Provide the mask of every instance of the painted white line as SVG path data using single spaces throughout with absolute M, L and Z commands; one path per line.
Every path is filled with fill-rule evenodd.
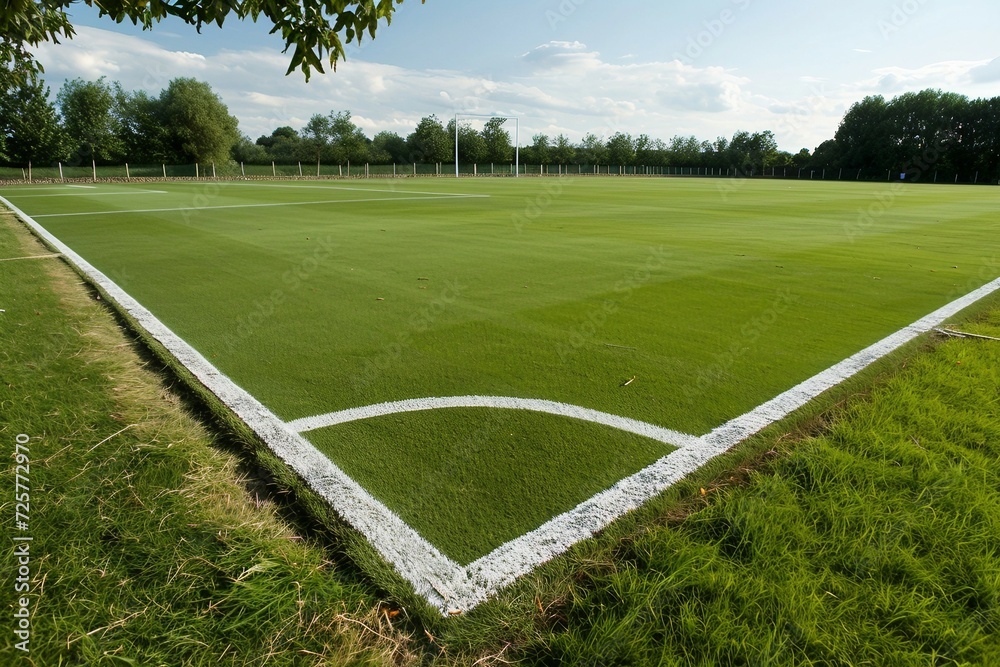
M 450 582 L 460 580 L 461 567 L 446 557 L 342 471 L 303 437 L 287 428 L 283 421 L 217 369 L 206 359 L 115 283 L 1 195 L 0 200 L 49 244 L 56 248 L 136 320 L 139 325 L 159 342 L 203 384 L 255 432 L 264 443 L 368 540 L 381 555 L 433 606 L 445 613 L 452 608 L 444 596 L 451 598 Z
M 703 437 L 685 441 L 681 448 L 529 533 L 507 543 L 464 568 L 448 558 L 350 478 L 293 429 L 219 371 L 118 286 L 1 196 L 0 200 L 100 286 L 145 329 L 260 436 L 264 442 L 367 539 L 426 600 L 445 614 L 452 609 L 471 609 L 523 575 L 612 523 L 750 436 L 787 415 L 824 392 L 981 299 L 1000 290 L 1000 278 L 980 288 L 778 396 L 750 412 L 724 424 Z M 295 427 L 320 428 L 327 423 L 341 423 L 349 417 L 379 412 L 368 408 L 360 408 L 294 422 Z M 492 397 L 471 397 L 481 402 L 518 400 Z M 547 407 L 565 405 L 542 401 Z M 586 409 L 569 406 L 574 411 Z
M 32 186 L 5 187 L 1 189 L 4 194 L 9 194 L 18 191 L 27 191 L 34 192 L 46 190 L 56 190 L 63 191 L 69 186 L 65 185 L 45 187 L 41 186 Z
M 1000 277 L 798 385 L 755 409 L 730 421 L 698 439 L 698 443 L 677 450 L 637 473 L 620 481 L 610 489 L 596 495 L 572 510 L 556 517 L 537 529 L 505 544 L 465 567 L 450 587 L 456 594 L 451 603 L 463 608 L 472 608 L 527 573 L 602 529 L 621 516 L 638 508 L 669 487 L 749 437 L 788 415 L 825 392 L 982 299 L 1000 290 Z
M 678 447 L 692 446 L 700 442 L 697 437 L 677 432 L 644 422 L 565 403 L 536 399 L 488 396 L 463 396 L 459 397 L 422 398 L 359 407 L 293 421 L 286 424 L 291 430 L 301 433 L 346 423 L 382 416 L 417 411 L 462 408 L 487 408 L 532 411 L 566 417 L 604 425 L 619 430 L 632 433 Z
M 383 192 L 399 194 L 419 194 L 458 197 L 478 197 L 487 198 L 491 195 L 474 195 L 455 193 L 436 192 L 378 188 L 341 186 L 335 185 L 320 185 L 312 186 L 306 185 L 276 184 L 236 182 L 231 184 L 236 186 L 249 187 L 296 189 L 319 190 L 340 190 L 374 192 Z
M 64 187 L 70 188 L 91 189 L 97 189 L 97 186 L 83 185 L 67 185 Z
M 165 191 L 149 190 L 135 190 L 126 192 L 86 192 L 80 193 L 76 192 L 70 193 L 45 194 L 15 195 L 11 198 L 19 200 L 29 198 L 76 197 L 74 198 L 89 197 L 124 196 L 142 194 L 169 194 Z
M 773 423 L 785 417 L 826 391 L 841 383 L 914 339 L 940 325 L 959 312 L 1000 289 L 1000 278 L 960 298 L 826 370 L 790 389 L 753 410 L 722 425 L 702 438 L 707 441 L 728 449 Z
M 26 260 L 37 259 L 56 258 L 61 257 L 61 254 L 50 254 L 34 256 L 17 257 L 9 258 L 0 258 L 0 262 Z
M 225 205 L 148 209 L 130 210 L 115 210 L 95 212 L 79 212 L 59 214 L 45 214 L 33 216 L 37 219 L 46 218 L 126 214 L 216 210 L 227 209 L 240 209 L 286 207 L 294 206 L 325 205 L 378 202 L 418 201 L 448 199 L 481 198 L 486 195 L 461 195 L 441 197 L 430 196 L 408 197 L 395 197 L 352 199 L 326 200 L 320 201 Z

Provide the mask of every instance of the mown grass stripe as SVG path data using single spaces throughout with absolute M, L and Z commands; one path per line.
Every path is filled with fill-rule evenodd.
M 474 198 L 490 198 L 490 195 L 480 194 L 462 194 L 404 189 L 392 189 L 368 187 L 359 187 L 315 185 L 269 184 L 255 182 L 251 183 L 243 183 L 238 182 L 226 184 L 255 188 L 301 189 L 310 190 L 334 190 L 415 194 L 431 195 L 447 197 Z
M 456 199 L 481 198 L 481 195 L 449 195 L 447 196 L 391 197 L 373 198 L 309 201 L 224 205 L 128 210 L 118 210 L 46 214 L 36 215 L 35 218 L 59 218 L 89 216 L 98 216 L 124 214 L 157 213 L 230 209 L 274 208 L 281 207 L 340 204 L 409 201 L 417 201 L 443 199 Z

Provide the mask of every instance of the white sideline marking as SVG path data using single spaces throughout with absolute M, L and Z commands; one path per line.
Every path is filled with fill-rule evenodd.
M 419 194 L 458 197 L 474 197 L 489 198 L 491 195 L 474 195 L 450 193 L 421 191 L 362 187 L 338 186 L 316 185 L 317 186 L 275 184 L 236 182 L 230 184 L 245 187 L 262 187 L 296 189 L 319 190 L 343 190 L 373 192 L 384 192 L 400 194 Z
M 678 447 L 693 446 L 699 441 L 697 437 L 662 428 L 656 425 L 569 404 L 537 399 L 487 396 L 460 396 L 462 397 L 421 398 L 354 408 L 288 422 L 287 426 L 294 431 L 301 433 L 350 422 L 399 413 L 454 408 L 489 408 L 532 411 L 572 418 L 603 425 L 642 436 Z
M 1000 290 L 1000 277 L 807 380 L 747 413 L 729 421 L 698 439 L 697 444 L 679 449 L 569 511 L 550 520 L 540 527 L 503 545 L 465 567 L 460 577 L 451 584 L 451 590 L 461 591 L 461 597 L 453 597 L 450 602 L 460 608 L 472 608 L 520 577 L 606 527 L 614 520 L 639 507 L 674 484 L 749 437 L 788 415 L 823 393 L 987 296 Z
M 74 185 L 70 184 L 72 185 L 66 185 L 65 187 L 71 188 L 92 189 L 96 189 L 97 187 L 98 186 L 80 185 Z
M 135 190 L 126 192 L 99 192 L 77 193 L 38 194 L 26 195 L 12 195 L 15 199 L 36 198 L 67 197 L 77 197 L 75 198 L 90 196 L 100 197 L 111 196 L 121 196 L 141 194 L 169 194 L 165 191 L 149 190 Z M 66 186 L 70 188 L 75 186 Z
M 34 192 L 46 190 L 63 190 L 71 186 L 65 185 L 53 186 L 49 187 L 35 186 L 28 185 L 30 186 L 3 187 L 2 191 L 7 194 L 17 191 L 29 191 Z
M 50 245 L 57 249 L 134 318 L 136 322 L 191 371 L 194 376 L 242 420 L 295 472 L 318 494 L 327 500 L 341 516 L 363 534 L 379 553 L 432 605 L 447 613 L 449 605 L 439 591 L 451 596 L 448 582 L 457 580 L 461 569 L 350 478 L 306 440 L 286 427 L 283 421 L 217 369 L 206 359 L 115 283 L 1 195 L 0 200 Z
M 392 197 L 378 198 L 350 199 L 298 202 L 291 202 L 205 206 L 168 208 L 132 210 L 116 210 L 96 212 L 79 212 L 59 214 L 48 214 L 36 215 L 35 218 L 71 217 L 120 214 L 149 213 L 192 211 L 201 211 L 223 209 L 267 208 L 293 206 L 319 205 L 376 202 L 417 201 L 444 199 L 483 198 L 487 195 L 451 195 L 447 196 Z
M 353 525 L 417 592 L 446 616 L 451 609 L 470 610 L 509 584 L 634 509 L 748 437 L 784 417 L 822 393 L 983 298 L 1000 290 L 999 278 L 893 334 L 702 437 L 687 441 L 681 448 L 532 531 L 501 546 L 465 567 L 449 559 L 344 473 L 298 433 L 222 373 L 136 301 L 132 297 L 1 195 L 0 200 L 47 242 L 83 271 L 186 367 L 208 389 L 259 435 L 264 442 L 316 492 L 325 498 L 343 518 Z M 311 417 L 291 423 L 308 427 Z M 331 414 L 360 413 L 363 408 Z

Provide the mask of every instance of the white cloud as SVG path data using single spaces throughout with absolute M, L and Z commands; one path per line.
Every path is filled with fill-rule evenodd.
M 359 54 L 328 75 L 315 74 L 308 84 L 298 72 L 285 77 L 288 56 L 275 50 L 230 50 L 211 55 L 170 50 L 145 39 L 81 26 L 75 39 L 60 45 L 45 44 L 37 50 L 49 83 L 56 89 L 66 78 L 107 76 L 131 90 L 142 89 L 155 94 L 176 77 L 191 76 L 209 82 L 241 122 L 240 129 L 253 138 L 286 124 L 299 129 L 312 114 L 350 109 L 358 125 L 370 135 L 384 129 L 408 135 L 421 117 L 434 113 L 446 121 L 454 112 L 495 113 L 520 116 L 522 140 L 537 132 L 564 133 L 576 141 L 589 131 L 606 137 L 617 131 L 649 135 L 667 140 L 678 134 L 710 139 L 742 129 L 774 131 L 782 148 L 813 147 L 833 135 L 846 108 L 866 95 L 932 87 L 963 92 L 959 84 L 991 81 L 1000 76 L 999 61 L 949 61 L 912 69 L 890 67 L 874 70 L 866 80 L 833 84 L 818 77 L 802 76 L 792 88 L 812 90 L 771 98 L 754 92 L 755 82 L 730 69 L 686 64 L 678 60 L 644 62 L 636 58 L 607 60 L 580 41 L 553 41 L 530 50 L 515 60 L 509 73 L 492 77 L 450 70 L 414 69 L 365 61 Z
M 981 66 L 973 68 L 970 72 L 971 77 L 974 82 L 981 83 L 991 83 L 1000 81 L 1000 56 L 990 62 Z
M 967 91 L 972 83 L 977 83 L 975 73 L 989 67 L 988 61 L 943 61 L 922 66 L 917 68 L 887 67 L 874 70 L 874 78 L 862 83 L 878 92 L 895 95 L 899 93 L 929 88 L 938 88 L 951 92 L 960 92 Z

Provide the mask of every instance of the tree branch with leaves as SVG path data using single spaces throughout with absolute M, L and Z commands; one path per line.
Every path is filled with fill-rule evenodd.
M 6 0 L 0 11 L 0 74 L 6 87 L 16 85 L 18 78 L 33 77 L 41 69 L 30 50 L 44 42 L 58 43 L 62 39 L 73 39 L 74 28 L 67 11 L 77 1 L 99 9 L 102 16 L 119 23 L 127 21 L 147 29 L 171 15 L 200 30 L 203 25 L 215 24 L 221 27 L 227 18 L 267 22 L 273 26 L 270 33 L 279 33 L 286 43 L 284 52 L 292 51 L 288 73 L 300 69 L 308 81 L 313 71 L 324 72 L 324 60 L 335 70 L 338 62 L 346 59 L 346 45 L 355 42 L 360 43 L 366 33 L 373 39 L 382 20 L 389 24 L 400 0 Z

